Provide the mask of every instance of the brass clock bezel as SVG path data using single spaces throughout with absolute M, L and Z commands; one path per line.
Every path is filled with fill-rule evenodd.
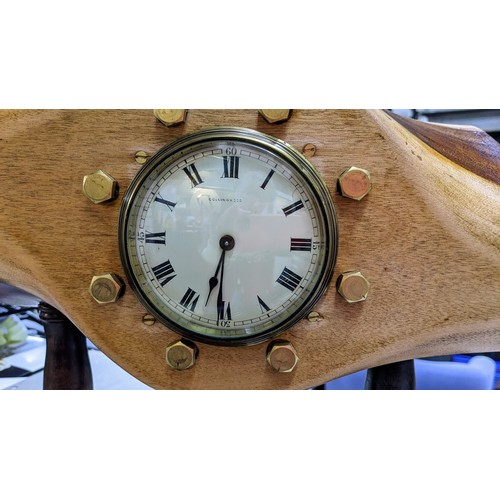
M 149 313 L 171 330 L 188 339 L 214 345 L 225 346 L 241 346 L 257 344 L 275 337 L 288 329 L 306 316 L 322 297 L 332 279 L 338 248 L 338 225 L 335 209 L 329 190 L 314 166 L 292 146 L 284 141 L 254 130 L 240 127 L 218 127 L 201 130 L 184 136 L 164 146 L 145 163 L 130 184 L 123 198 L 119 216 L 118 233 L 118 242 L 121 261 L 129 284 L 138 299 Z M 148 178 L 158 166 L 162 166 L 161 172 L 167 169 L 190 149 L 207 142 L 214 141 L 235 141 L 244 142 L 260 149 L 284 162 L 317 197 L 319 215 L 324 222 L 325 230 L 324 261 L 323 270 L 303 304 L 290 316 L 285 317 L 278 325 L 252 335 L 228 337 L 213 337 L 190 330 L 168 318 L 150 302 L 139 284 L 133 271 L 128 251 L 127 239 L 128 223 L 138 192 Z

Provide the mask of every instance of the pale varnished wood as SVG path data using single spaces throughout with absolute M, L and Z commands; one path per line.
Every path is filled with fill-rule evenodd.
M 0 278 L 39 297 L 61 310 L 107 355 L 141 381 L 159 389 L 267 389 L 308 388 L 353 371 L 400 360 L 432 355 L 500 350 L 500 188 L 492 179 L 459 165 L 461 155 L 448 159 L 383 111 L 347 110 L 294 110 L 289 121 L 271 126 L 254 110 L 190 110 L 185 124 L 167 129 L 155 119 L 151 110 L 20 110 L 0 112 Z M 223 125 L 250 127 L 283 139 L 300 150 L 307 143 L 316 145 L 316 155 L 311 159 L 327 183 L 335 203 L 339 220 L 340 244 L 334 280 L 316 309 L 325 317 L 317 324 L 304 320 L 281 337 L 292 341 L 301 359 L 293 374 L 274 374 L 265 362 L 266 343 L 251 347 L 225 348 L 200 344 L 200 356 L 194 369 L 178 373 L 168 368 L 164 360 L 165 346 L 179 337 L 161 325 L 145 326 L 141 320 L 144 311 L 129 288 L 116 304 L 98 306 L 87 293 L 92 275 L 110 272 L 123 276 L 117 245 L 117 221 L 122 195 L 140 167 L 133 159 L 137 150 L 153 153 L 173 139 L 198 129 Z M 121 191 L 117 201 L 95 206 L 81 194 L 82 177 L 100 167 L 118 180 Z M 339 173 L 353 165 L 371 170 L 374 188 L 362 202 L 344 199 L 335 191 Z M 334 289 L 335 278 L 343 271 L 360 269 L 372 284 L 367 302 L 347 305 Z

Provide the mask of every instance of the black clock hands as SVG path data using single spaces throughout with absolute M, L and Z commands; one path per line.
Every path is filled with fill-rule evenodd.
M 218 274 L 225 255 L 225 250 L 223 250 L 219 261 L 214 275 L 209 280 L 209 291 L 205 305 L 205 308 L 208 304 L 208 302 L 211 294 L 214 288 L 217 286 L 218 282 Z
M 223 284 L 224 266 L 225 254 L 225 250 L 223 250 L 221 258 L 221 267 L 220 284 L 217 299 L 217 324 L 219 324 L 219 320 L 224 320 L 224 312 L 223 289 Z
M 222 253 L 220 258 L 214 275 L 209 280 L 209 291 L 205 305 L 207 306 L 212 292 L 217 285 L 219 285 L 219 289 L 217 299 L 217 320 L 224 318 L 223 284 L 224 266 L 226 251 L 230 251 L 234 248 L 235 242 L 233 236 L 225 235 L 220 239 L 219 244 L 222 250 Z M 220 282 L 218 277 L 220 270 Z

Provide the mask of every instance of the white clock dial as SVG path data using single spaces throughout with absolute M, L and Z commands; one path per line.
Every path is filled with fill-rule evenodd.
M 329 193 L 311 164 L 291 147 L 283 142 L 251 130 L 230 128 L 206 130 L 183 138 L 161 150 L 142 169 L 126 193 L 120 217 L 120 245 L 122 260 L 130 282 L 143 304 L 169 327 L 187 337 L 212 343 L 235 345 L 254 343 L 278 334 L 306 314 L 321 295 L 331 277 L 337 246 L 336 219 Z

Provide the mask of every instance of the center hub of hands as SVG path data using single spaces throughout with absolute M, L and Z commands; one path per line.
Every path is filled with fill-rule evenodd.
M 235 245 L 235 241 L 233 237 L 229 235 L 224 235 L 226 236 L 221 237 L 219 244 L 221 249 L 227 251 L 231 250 L 233 249 Z

